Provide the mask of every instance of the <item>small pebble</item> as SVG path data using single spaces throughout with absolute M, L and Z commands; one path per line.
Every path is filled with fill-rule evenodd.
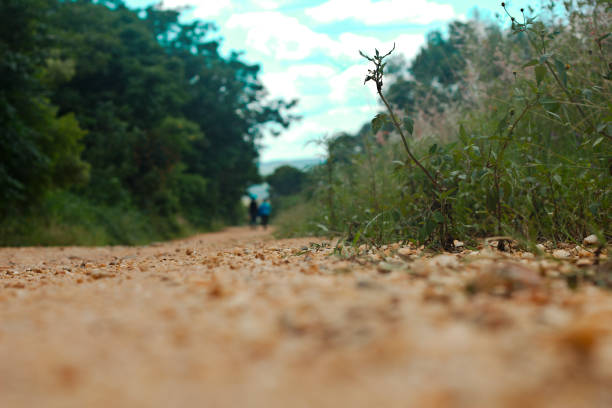
M 584 245 L 588 245 L 590 246 L 599 244 L 599 241 L 596 235 L 592 234 L 586 237 L 585 237 L 583 241 Z
M 562 249 L 556 249 L 558 250 L 554 250 L 552 254 L 554 258 L 561 259 L 566 259 L 571 257 L 571 253 L 569 251 Z

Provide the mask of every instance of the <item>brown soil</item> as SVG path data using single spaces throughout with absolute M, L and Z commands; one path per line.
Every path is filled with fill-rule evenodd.
M 612 407 L 612 293 L 585 282 L 576 291 L 568 288 L 566 276 L 592 276 L 599 273 L 591 253 L 576 248 L 561 255 L 563 261 L 521 253 L 510 256 L 487 249 L 432 256 L 421 249 L 396 245 L 356 254 L 349 250 L 335 251 L 321 239 L 275 240 L 265 232 L 236 227 L 219 233 L 196 236 L 189 239 L 141 247 L 0 248 L 0 407 L 465 407 Z

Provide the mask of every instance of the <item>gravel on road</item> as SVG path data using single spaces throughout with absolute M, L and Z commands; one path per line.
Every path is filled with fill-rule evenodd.
M 500 253 L 490 246 L 437 255 L 411 245 L 396 244 L 377 248 L 342 248 L 329 241 L 313 238 L 276 240 L 267 232 L 232 227 L 224 231 L 140 247 L 104 247 L 0 248 L 0 407 L 346 407 L 612 407 L 612 292 L 592 283 L 611 274 L 606 252 L 598 259 L 586 248 L 570 248 L 541 257 L 527 252 Z

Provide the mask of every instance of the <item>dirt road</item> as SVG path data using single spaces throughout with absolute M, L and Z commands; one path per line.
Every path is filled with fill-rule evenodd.
M 392 246 L 356 255 L 346 250 L 337 257 L 323 239 L 275 240 L 265 232 L 237 228 L 178 241 L 142 247 L 0 249 L 0 407 L 464 407 L 612 407 L 612 293 L 586 283 L 573 292 L 564 279 L 581 269 L 596 274 L 590 253 L 568 252 L 565 262 L 520 253 L 510 257 L 485 249 L 433 256 L 417 248 Z

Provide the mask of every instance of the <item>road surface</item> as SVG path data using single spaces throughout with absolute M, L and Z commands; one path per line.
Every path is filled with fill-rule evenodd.
M 573 290 L 566 284 L 578 269 L 594 273 L 593 258 L 587 253 L 577 269 L 578 252 L 567 251 L 568 260 L 561 261 L 519 252 L 511 256 L 484 249 L 437 255 L 415 247 L 395 245 L 378 249 L 334 249 L 333 243 L 320 239 L 277 240 L 261 230 L 234 228 L 221 232 L 141 247 L 0 248 L 0 407 L 309 407 L 612 407 L 612 293 L 586 283 Z

